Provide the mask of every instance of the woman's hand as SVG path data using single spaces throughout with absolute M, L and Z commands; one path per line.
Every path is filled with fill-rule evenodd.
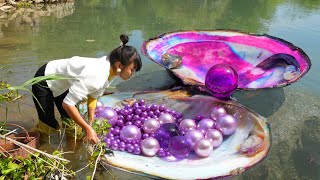
M 88 124 L 85 121 L 81 116 L 77 108 L 74 106 L 69 105 L 63 102 L 62 105 L 63 107 L 66 111 L 72 120 L 73 120 L 86 132 L 86 136 L 89 142 L 93 144 L 95 144 L 99 142 L 99 140 L 96 133 L 92 127 Z
M 87 139 L 90 143 L 95 144 L 99 142 L 98 136 L 97 135 L 93 128 L 91 126 L 87 126 L 89 127 L 86 129 L 86 137 Z

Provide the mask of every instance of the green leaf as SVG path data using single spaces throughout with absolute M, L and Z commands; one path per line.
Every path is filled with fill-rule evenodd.
M 60 154 L 61 153 L 57 150 L 56 150 L 51 154 L 55 156 Z

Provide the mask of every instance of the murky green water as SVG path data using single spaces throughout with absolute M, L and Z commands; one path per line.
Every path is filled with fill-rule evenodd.
M 296 83 L 284 88 L 243 92 L 236 92 L 234 96 L 238 101 L 264 116 L 270 121 L 273 138 L 272 148 L 267 158 L 261 163 L 235 179 L 320 179 L 320 73 L 319 51 L 320 33 L 320 0 L 218 0 L 213 1 L 201 0 L 170 1 L 166 0 L 126 0 L 92 0 L 88 1 L 77 0 L 75 4 L 60 5 L 45 17 L 45 13 L 40 14 L 30 13 L 24 16 L 18 16 L 0 20 L 0 80 L 5 80 L 12 84 L 20 84 L 33 76 L 37 68 L 50 60 L 69 57 L 76 55 L 96 57 L 104 55 L 120 44 L 119 35 L 125 33 L 130 35 L 130 44 L 139 49 L 144 40 L 164 32 L 191 29 L 233 29 L 255 33 L 264 33 L 284 39 L 303 49 L 309 56 L 312 62 L 312 67 L 308 74 Z M 138 77 L 133 79 L 126 83 L 119 81 L 114 84 L 118 90 L 155 88 L 161 86 L 163 82 L 149 80 L 148 87 L 144 82 L 149 77 L 165 76 L 164 70 L 143 56 L 143 67 Z M 30 105 L 30 96 L 20 101 L 21 115 L 16 103 L 10 106 L 9 120 L 24 125 L 29 128 L 33 125 L 36 117 L 35 110 Z M 80 145 L 76 155 L 69 155 L 74 159 L 73 166 L 75 170 L 85 166 L 87 162 L 85 151 Z M 119 179 L 147 179 L 142 177 L 111 169 L 110 171 Z M 91 170 L 85 170 L 77 175 L 77 179 L 85 179 L 85 175 L 90 175 Z M 57 141 L 50 144 L 44 144 L 41 148 L 49 150 L 56 147 Z M 107 172 L 99 171 L 99 179 L 111 179 Z M 1 110 L 1 122 L 4 117 Z

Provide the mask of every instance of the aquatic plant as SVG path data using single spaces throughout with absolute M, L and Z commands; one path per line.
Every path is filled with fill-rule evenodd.
M 39 153 L 30 154 L 26 159 L 20 156 L 15 158 L 11 156 L 6 158 L 4 154 L 0 154 L 0 180 L 9 179 L 52 179 L 57 178 L 62 179 L 66 179 L 74 176 L 74 172 L 66 168 L 65 166 L 68 162 L 58 160 L 48 156 Z M 58 157 L 62 157 L 62 153 L 58 151 L 54 151 L 51 155 Z

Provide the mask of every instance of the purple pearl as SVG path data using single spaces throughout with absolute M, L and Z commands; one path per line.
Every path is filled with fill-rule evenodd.
M 122 147 L 125 147 L 126 145 L 127 144 L 123 141 L 120 141 L 119 145 Z
M 131 144 L 128 144 L 126 148 L 126 151 L 130 153 L 133 152 L 134 148 Z
M 139 129 L 142 125 L 141 121 L 137 121 L 133 124 L 136 125 Z
M 141 146 L 137 143 L 135 143 L 133 144 L 134 148 L 140 147 Z
M 133 153 L 137 155 L 138 155 L 142 152 L 141 151 L 140 147 L 134 147 L 134 149 Z
M 109 137 L 110 140 L 114 140 L 116 138 L 112 137 Z
M 126 125 L 132 125 L 132 122 L 129 121 L 124 124 Z
M 225 63 L 220 63 L 222 64 L 217 64 L 211 67 L 207 72 L 205 78 L 205 83 L 206 87 L 213 96 L 219 98 L 225 99 L 229 98 L 231 94 L 235 91 L 238 86 L 238 74 L 236 70 L 234 69 L 229 65 Z
M 165 111 L 166 107 L 165 109 L 165 106 L 161 105 L 159 107 L 159 111 L 161 112 Z
M 140 116 L 138 115 L 134 115 L 132 119 L 134 120 L 132 121 L 136 121 L 140 119 Z
M 172 111 L 169 109 L 165 109 L 164 112 L 167 113 L 171 114 Z
M 178 118 L 176 119 L 182 118 L 183 114 L 182 116 L 182 113 L 177 112 L 175 117 Z
M 144 111 L 142 112 L 146 111 L 146 105 L 141 105 L 140 109 L 142 110 L 140 111 Z
M 135 112 L 136 115 L 140 115 L 142 112 L 142 110 L 140 109 L 136 109 Z
M 111 145 L 111 149 L 116 150 L 118 150 L 118 144 L 116 143 L 112 143 Z
M 154 115 L 157 115 L 157 117 L 160 113 L 160 111 L 158 109 L 154 111 Z
M 140 106 L 139 105 L 135 105 L 131 108 L 133 108 L 133 112 L 134 111 L 140 108 Z
M 114 133 L 115 135 L 119 135 L 120 133 L 120 129 L 116 129 L 114 130 L 115 132 Z
M 129 114 L 132 114 L 133 113 L 133 109 L 131 108 L 128 109 Z
M 197 115 L 195 118 L 196 121 L 199 121 L 203 119 L 203 116 L 201 115 Z
M 123 109 L 119 112 L 124 116 L 127 116 L 129 113 L 127 109 Z
M 146 106 L 146 110 L 144 111 L 148 111 L 146 112 L 150 111 L 150 106 Z
M 119 127 L 123 127 L 124 123 L 124 121 L 123 120 L 119 120 L 118 119 L 117 124 Z
M 154 112 L 153 111 L 149 111 L 148 114 L 148 116 L 152 117 L 154 114 Z
M 146 112 L 142 112 L 141 115 L 143 117 L 147 117 L 148 115 L 148 113 Z
M 128 104 L 127 103 L 124 107 L 125 109 L 129 109 L 131 106 Z
M 144 135 L 143 133 L 143 137 L 142 135 L 143 139 L 150 137 L 149 136 L 149 134 L 145 133 Z
M 118 118 L 118 120 L 123 120 L 124 118 L 124 116 L 123 115 L 119 115 Z
M 166 155 L 166 151 L 165 153 L 164 149 L 160 148 L 158 152 L 158 156 L 161 157 L 167 156 Z
M 142 117 L 138 120 L 142 122 L 143 122 L 147 120 L 145 117 Z
M 114 109 L 117 113 L 121 110 L 119 108 L 116 108 Z
M 156 104 L 152 104 L 150 107 L 151 110 L 154 111 L 158 109 L 158 106 Z
M 130 113 L 129 115 L 127 115 L 126 119 L 127 121 L 131 121 L 133 117 Z
M 111 141 L 107 141 L 105 142 L 108 148 L 109 147 L 111 146 Z
M 144 99 L 140 99 L 138 102 L 140 106 L 145 104 L 145 100 Z
M 176 116 L 177 112 L 173 110 L 172 109 L 171 114 L 174 116 Z
M 107 133 L 109 134 L 106 136 L 110 137 L 114 137 L 115 136 L 111 133 Z M 111 131 L 111 128 L 110 129 Z

